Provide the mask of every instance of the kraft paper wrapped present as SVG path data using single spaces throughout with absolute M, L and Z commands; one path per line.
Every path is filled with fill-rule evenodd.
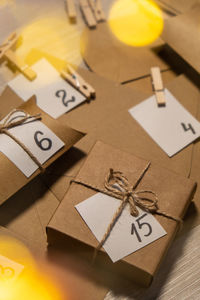
M 200 72 L 199 61 L 200 42 L 199 35 L 200 31 L 199 27 L 199 23 L 200 3 L 197 3 L 188 11 L 183 14 L 177 16 L 169 19 L 165 20 L 165 24 L 164 29 L 162 35 L 162 39 L 175 51 L 190 65 L 199 73 Z
M 128 179 L 128 188 L 134 186 L 134 192 L 148 191 L 155 192 L 157 196 L 157 200 L 158 210 L 154 211 L 154 216 L 164 229 L 167 234 L 129 255 L 114 263 L 108 257 L 103 250 L 98 252 L 94 263 L 106 266 L 115 272 L 120 272 L 123 276 L 128 277 L 137 282 L 145 286 L 150 285 L 168 248 L 173 240 L 179 226 L 179 219 L 182 219 L 194 194 L 196 187 L 196 183 L 189 179 L 185 178 L 159 166 L 155 163 L 151 163 L 149 168 L 149 162 L 125 152 L 122 151 L 101 142 L 97 142 L 92 149 L 87 158 L 71 185 L 68 191 L 47 227 L 48 243 L 52 245 L 62 243 L 69 244 L 69 249 L 73 248 L 76 253 L 88 261 L 92 261 L 94 249 L 98 246 L 98 242 L 75 208 L 76 205 L 96 194 L 99 192 L 113 196 L 109 188 L 106 188 L 105 179 L 109 170 L 120 172 Z M 114 223 L 123 222 L 120 214 Z M 100 227 L 103 221 L 103 213 L 99 219 Z M 119 248 L 124 247 L 125 243 L 119 242 Z M 112 237 L 112 230 L 107 238 L 108 239 Z M 123 195 L 120 199 L 124 201 Z M 121 178 L 121 183 L 125 180 Z M 106 207 L 102 208 L 106 211 Z M 118 206 L 120 205 L 120 200 Z
M 84 103 L 76 108 L 60 117 L 59 121 L 88 134 L 79 142 L 72 149 L 49 168 L 49 172 L 43 176 L 46 183 L 61 201 L 69 186 L 70 179 L 76 175 L 83 161 L 94 142 L 98 139 L 117 147 L 120 139 L 120 144 L 121 150 L 127 151 L 133 154 L 143 157 L 148 160 L 154 161 L 162 166 L 175 171 L 185 176 L 189 176 L 191 167 L 191 163 L 193 148 L 193 144 L 191 144 L 173 157 L 169 158 L 130 115 L 128 109 L 148 98 L 153 93 L 150 90 L 151 78 L 142 79 L 142 84 L 139 80 L 128 84 L 133 86 L 132 89 L 116 84 L 93 73 L 79 69 L 79 73 L 96 89 L 96 99 L 88 103 Z M 193 116 L 197 116 L 198 105 L 200 96 L 198 88 L 185 76 L 180 76 L 176 79 L 165 83 L 165 86 L 177 99 Z M 1 97 L 1 102 L 5 113 L 23 101 L 7 86 Z M 142 85 L 147 93 L 142 92 Z M 2 100 L 7 98 L 7 102 Z M 172 75 L 173 78 L 173 73 L 167 72 Z
M 157 65 L 162 70 L 166 70 L 171 67 L 162 59 L 159 54 L 161 51 L 164 44 L 160 38 L 149 46 L 139 47 L 132 47 L 124 44 L 117 39 L 110 30 L 108 25 L 106 23 L 102 23 L 93 31 L 86 29 L 83 33 L 81 39 L 81 50 L 83 58 L 92 71 L 93 71 L 97 74 L 114 81 L 120 83 L 150 75 L 150 68 Z
M 44 124 L 62 141 L 63 145 L 55 154 L 53 154 L 42 166 L 44 170 L 47 167 L 59 157 L 63 154 L 81 138 L 83 137 L 83 134 L 67 126 L 62 125 L 57 121 L 53 119 L 46 114 L 42 111 L 36 106 L 34 97 L 25 103 L 18 107 L 18 111 L 24 112 L 31 116 L 35 116 L 38 115 L 42 122 Z M 35 172 L 27 176 L 6 156 L 1 151 L 0 155 L 1 167 L 0 182 L 1 180 L 0 197 L 0 203 L 2 203 L 15 193 L 34 178 L 42 171 L 38 167 Z M 35 158 L 28 153 L 28 154 L 35 163 Z M 22 123 L 16 126 L 27 126 Z M 5 130 L 7 130 L 9 134 L 9 127 Z M 41 134 L 45 134 L 44 133 L 37 131 Z M 2 126 L 7 126 L 6 124 Z M 34 124 L 34 120 L 32 123 Z M 20 144 L 21 147 L 24 149 Z M 3 113 L 3 107 L 2 110 Z

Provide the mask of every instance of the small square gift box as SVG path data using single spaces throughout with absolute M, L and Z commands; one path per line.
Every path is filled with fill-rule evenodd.
M 177 231 L 180 227 L 184 215 L 196 189 L 196 183 L 175 173 L 154 164 L 98 141 L 93 147 L 78 174 L 71 184 L 67 193 L 47 227 L 48 243 L 52 245 L 63 245 L 64 249 L 82 257 L 97 266 L 105 267 L 120 273 L 136 282 L 146 286 L 150 285 Z
M 0 205 L 4 202 L 27 184 L 54 162 L 57 159 L 66 152 L 77 142 L 84 136 L 84 134 L 58 122 L 49 116 L 36 105 L 35 97 L 32 98 L 18 107 L 10 111 L 0 122 L 0 163 L 1 167 L 0 174 Z

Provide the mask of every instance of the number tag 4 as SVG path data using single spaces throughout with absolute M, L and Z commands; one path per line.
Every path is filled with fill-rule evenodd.
M 166 107 L 158 107 L 156 103 L 155 96 L 149 98 L 128 110 L 132 116 L 146 131 L 154 140 L 170 157 L 174 155 L 198 138 L 200 135 L 200 124 L 198 120 L 194 118 L 190 112 L 185 109 L 169 90 L 165 89 Z
M 115 225 L 109 237 L 105 243 L 104 248 L 112 260 L 114 262 L 115 262 L 157 240 L 167 234 L 164 229 L 152 214 L 145 212 L 139 208 L 139 216 L 136 218 L 130 215 L 130 211 L 128 205 L 127 205 Z M 100 193 L 98 193 L 75 206 L 77 210 L 99 242 L 101 240 L 116 211 L 120 204 L 120 200 L 110 196 Z

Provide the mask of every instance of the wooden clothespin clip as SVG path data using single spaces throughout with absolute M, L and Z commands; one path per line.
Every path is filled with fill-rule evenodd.
M 68 65 L 67 68 L 67 70 L 62 70 L 61 72 L 61 76 L 65 79 L 75 88 L 79 91 L 88 99 L 95 98 L 96 93 L 95 92 L 94 88 L 87 83 L 72 67 Z
M 65 0 L 65 1 L 67 8 L 68 15 L 69 19 L 72 23 L 75 23 L 77 18 L 76 10 L 75 5 L 73 0 Z
M 93 13 L 90 6 L 88 2 L 88 0 L 80 0 L 80 8 L 85 19 L 89 28 L 96 28 L 97 23 Z
M 102 22 L 106 20 L 104 12 L 103 12 L 101 0 L 88 0 L 90 5 L 95 17 L 97 22 Z
M 7 60 L 11 63 L 25 76 L 30 80 L 34 80 L 37 76 L 37 74 L 26 64 L 24 62 L 21 58 L 17 57 L 13 50 L 12 50 L 15 45 L 16 45 L 18 38 L 17 34 L 14 32 L 4 41 L 2 45 L 0 45 L 0 61 L 2 58 L 2 60 L 6 59 Z
M 159 67 L 152 67 L 151 69 L 151 73 L 153 89 L 155 93 L 158 106 L 165 106 L 166 102 L 164 91 L 164 88 L 162 79 L 160 69 Z

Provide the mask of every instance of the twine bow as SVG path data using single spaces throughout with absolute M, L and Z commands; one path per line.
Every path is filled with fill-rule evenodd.
M 41 164 L 38 160 L 25 145 L 12 134 L 11 133 L 9 130 L 10 129 L 20 125 L 24 125 L 27 120 L 33 121 L 37 120 L 41 120 L 41 114 L 32 115 L 28 115 L 28 113 L 22 110 L 16 109 L 15 109 L 9 113 L 4 120 L 3 123 L 0 124 L 0 134 L 4 134 L 8 136 L 16 142 L 30 157 L 37 165 L 41 171 L 44 171 L 44 169 Z M 15 115 L 15 114 L 19 112 L 24 114 L 23 116 Z
M 105 179 L 105 183 L 104 183 L 106 190 L 112 193 L 114 197 L 123 199 L 122 200 L 122 202 L 128 202 L 130 207 L 130 211 L 131 215 L 135 217 L 138 216 L 139 212 L 138 211 L 137 206 L 147 211 L 152 213 L 156 211 L 158 208 L 158 204 L 157 206 L 158 199 L 156 193 L 150 190 L 143 190 L 135 191 L 135 186 L 131 187 L 130 186 L 128 180 L 123 174 L 122 172 L 117 171 L 113 171 L 113 169 L 110 169 L 108 174 Z M 149 195 L 147 196 L 148 197 L 141 196 L 147 194 Z M 153 194 L 153 199 L 149 197 Z
M 111 222 L 108 226 L 106 231 L 102 239 L 96 248 L 93 259 L 93 262 L 96 256 L 98 249 L 99 251 L 106 241 L 119 217 L 127 204 L 128 202 L 130 209 L 130 214 L 135 217 L 139 215 L 138 207 L 148 212 L 155 214 L 161 215 L 173 220 L 179 223 L 183 223 L 181 219 L 168 214 L 163 211 L 160 211 L 158 205 L 158 198 L 155 192 L 150 190 L 135 190 L 137 186 L 150 166 L 150 163 L 143 171 L 141 175 L 134 186 L 130 186 L 128 179 L 124 176 L 122 172 L 118 171 L 113 171 L 113 169 L 110 169 L 108 175 L 106 176 L 104 185 L 106 190 L 108 194 L 121 200 L 122 202 L 112 218 Z

